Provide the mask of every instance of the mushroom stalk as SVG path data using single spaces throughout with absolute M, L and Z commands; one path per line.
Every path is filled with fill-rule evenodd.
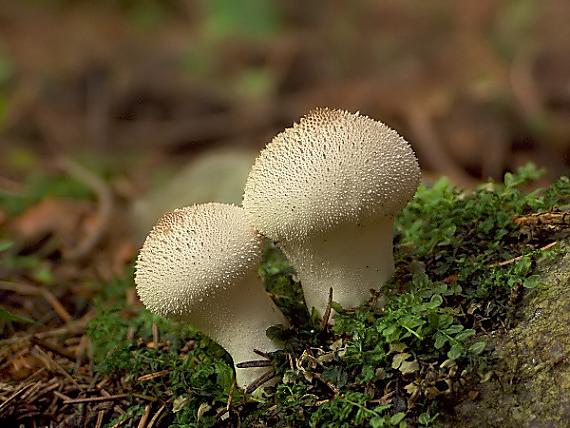
M 282 348 L 265 334 L 269 327 L 280 324 L 286 326 L 288 322 L 266 293 L 260 290 L 260 280 L 256 272 L 252 272 L 247 276 L 243 278 L 224 294 L 204 299 L 202 309 L 195 311 L 185 320 L 200 331 L 206 334 L 225 349 L 232 358 L 236 373 L 236 383 L 240 388 L 245 388 L 266 372 L 268 367 L 239 368 L 235 366 L 242 362 L 260 359 L 259 355 L 255 353 L 254 349 L 264 352 L 273 352 Z M 221 313 L 207 310 L 215 305 L 226 309 Z
M 394 264 L 392 247 L 393 227 L 393 218 L 386 217 L 363 223 L 345 223 L 331 230 L 300 240 L 291 240 L 280 243 L 282 250 L 296 269 L 302 286 L 308 310 L 314 307 L 321 317 L 324 313 L 328 303 L 329 288 L 333 288 L 333 300 L 345 308 L 356 307 L 371 298 L 371 290 L 376 290 L 390 278 L 394 271 Z

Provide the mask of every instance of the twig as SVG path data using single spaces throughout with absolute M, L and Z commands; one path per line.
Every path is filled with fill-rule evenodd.
M 105 396 L 103 397 L 99 396 L 97 397 L 81 398 L 66 400 L 63 401 L 63 404 L 79 404 L 86 403 L 101 402 L 118 400 L 128 398 L 129 394 L 117 394 L 115 395 Z
M 58 355 L 67 359 L 75 363 L 76 358 L 72 355 L 61 349 L 60 349 L 53 345 L 47 342 L 42 340 L 35 336 L 32 336 L 30 340 L 31 343 L 39 346 Z
M 50 370 L 49 364 L 54 366 L 66 377 L 76 386 L 79 391 L 85 389 L 76 381 L 74 377 L 69 374 L 63 367 L 48 354 L 41 349 L 37 344 L 33 349 L 34 349 L 42 356 L 47 360 L 48 365 L 46 368 Z
M 336 397 L 340 392 L 340 391 L 336 386 L 329 382 L 323 379 L 321 375 L 318 373 L 311 373 L 314 377 L 329 388 L 334 394 Z
M 6 399 L 3 403 L 0 404 L 0 416 L 2 412 L 6 407 L 7 407 L 9 403 L 17 398 L 21 395 L 28 389 L 32 386 L 34 385 L 34 383 L 30 383 L 28 384 L 23 386 Z
M 156 372 L 143 375 L 137 378 L 137 381 L 146 381 L 153 380 L 159 377 L 161 377 L 168 374 L 172 372 L 172 370 L 170 369 L 167 369 L 159 371 Z
M 525 257 L 525 255 L 521 255 L 505 261 L 494 263 L 488 266 L 492 267 L 501 266 L 505 266 L 513 263 Z M 545 250 L 550 248 L 554 246 L 559 242 L 557 241 L 550 243 L 538 249 L 541 250 Z
M 236 386 L 236 384 L 235 379 L 234 379 L 230 387 L 230 389 L 228 393 L 228 397 L 226 405 L 226 409 L 229 413 L 232 403 L 233 397 L 233 393 Z
M 143 415 L 139 421 L 137 428 L 145 428 L 147 421 L 150 415 L 151 407 L 151 405 L 149 404 L 145 406 L 145 410 Z
M 148 428 L 152 428 L 159 417 L 166 407 L 166 404 L 163 404 L 158 410 L 152 418 L 149 423 L 147 427 Z
M 157 323 L 154 321 L 153 321 L 151 329 L 152 333 L 153 341 L 155 349 L 158 349 L 159 337 L 159 332 Z
M 25 295 L 41 295 L 48 303 L 63 321 L 68 322 L 72 320 L 72 317 L 51 291 L 43 287 L 39 287 L 29 284 L 14 283 L 6 281 L 0 281 L 0 290 L 10 291 Z
M 105 413 L 105 410 L 100 410 L 97 415 L 97 418 L 95 428 L 101 428 L 102 426 Z
M 247 368 L 264 367 L 268 367 L 272 365 L 272 361 L 270 360 L 251 360 L 249 361 L 241 362 L 236 364 L 237 369 L 238 368 Z
M 81 366 L 84 360 L 86 352 L 88 348 L 90 341 L 89 337 L 87 335 L 83 335 L 80 339 L 78 346 L 75 353 L 75 361 L 73 369 L 75 373 Z
M 70 397 L 58 391 L 54 391 L 53 393 L 56 397 L 62 399 L 60 400 L 66 401 L 73 400 Z
M 96 224 L 82 242 L 74 248 L 68 251 L 64 254 L 64 258 L 71 260 L 76 260 L 84 258 L 91 253 L 100 240 L 109 222 L 113 207 L 112 193 L 103 180 L 76 162 L 66 157 L 57 159 L 56 163 L 61 169 L 88 187 L 96 194 L 98 201 L 98 211 Z
M 277 375 L 273 370 L 269 370 L 269 371 L 262 375 L 249 385 L 247 387 L 245 391 L 246 394 L 250 394 L 254 391 L 259 387 L 267 382 L 273 378 L 277 376 Z
M 329 321 L 331 313 L 331 309 L 333 296 L 333 290 L 332 286 L 329 290 L 329 294 L 328 299 L 327 306 L 325 310 L 321 324 L 321 331 L 324 331 Z
M 261 351 L 257 349 L 253 349 L 253 352 L 258 355 L 264 358 L 269 359 L 269 354 L 265 352 Z

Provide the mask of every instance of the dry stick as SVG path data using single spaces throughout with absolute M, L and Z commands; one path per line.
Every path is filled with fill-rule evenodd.
M 26 390 L 34 385 L 34 383 L 30 383 L 28 384 L 23 386 L 17 391 L 7 398 L 4 402 L 0 404 L 0 416 L 2 412 L 6 407 L 7 407 L 9 403 L 17 398 L 25 392 Z
M 137 378 L 137 381 L 144 381 L 153 380 L 159 377 L 161 377 L 168 374 L 172 372 L 171 368 L 143 375 Z
M 63 350 L 58 348 L 55 346 L 35 336 L 31 336 L 30 342 L 56 354 L 75 363 L 76 357 Z
M 105 410 L 100 410 L 98 413 L 95 428 L 101 428 L 103 423 L 103 419 L 105 414 Z
M 233 393 L 235 389 L 236 385 L 235 378 L 230 387 L 230 388 L 226 405 L 226 409 L 229 413 L 232 403 L 233 397 Z
M 329 290 L 329 293 L 327 305 L 321 324 L 321 331 L 325 330 L 326 327 L 330 318 L 333 294 L 333 289 L 332 286 Z
M 163 404 L 158 410 L 152 418 L 147 426 L 147 428 L 152 428 L 158 419 L 159 417 L 166 407 L 166 404 Z
M 112 395 L 103 397 L 99 396 L 97 397 L 81 398 L 66 400 L 63 401 L 63 404 L 75 404 L 88 403 L 101 402 L 118 400 L 128 398 L 129 394 L 118 394 L 116 395 Z
M 89 344 L 89 339 L 87 335 L 83 335 L 80 339 L 78 346 L 75 353 L 75 362 L 73 367 L 73 371 L 76 372 L 81 367 L 84 360 L 86 356 L 86 352 Z
M 158 326 L 155 321 L 153 321 L 151 331 L 152 329 L 152 333 L 153 341 L 155 349 L 158 349 L 159 337 L 159 333 Z
M 75 378 L 68 373 L 63 367 L 48 354 L 41 349 L 37 344 L 33 349 L 34 349 L 38 352 L 46 359 L 48 363 L 52 364 L 66 377 L 76 386 L 78 390 L 82 391 L 85 388 L 79 384 L 75 379 Z M 45 367 L 48 369 L 49 371 L 49 367 Z
M 333 392 L 335 396 L 338 396 L 340 394 L 340 390 L 333 384 L 329 382 L 322 378 L 322 376 L 318 373 L 312 373 L 313 376 L 318 380 L 325 385 Z
M 60 400 L 67 401 L 72 400 L 72 398 L 58 391 L 54 391 L 53 393 L 56 397 L 62 399 Z
M 272 361 L 270 360 L 251 360 L 249 361 L 241 362 L 236 364 L 237 369 L 238 368 L 247 368 L 264 367 L 268 367 L 272 365 Z
M 52 379 L 52 381 L 47 383 L 45 387 L 37 394 L 35 398 L 41 397 L 49 392 L 51 392 L 55 389 L 59 387 L 61 387 L 61 385 L 57 379 Z
M 253 351 L 256 354 L 264 358 L 269 359 L 269 357 L 268 353 L 264 352 L 254 348 Z
M 151 407 L 151 405 L 149 404 L 145 406 L 145 410 L 143 415 L 140 420 L 137 426 L 137 428 L 145 428 L 146 423 L 150 415 Z
M 34 286 L 30 284 L 14 283 L 7 281 L 0 281 L 0 290 L 10 291 L 26 295 L 39 295 L 43 297 L 63 321 L 68 322 L 72 320 L 72 317 L 51 291 L 46 288 Z
M 130 396 L 136 397 L 148 401 L 155 401 L 156 398 L 148 396 L 141 394 L 134 393 L 132 394 L 120 394 L 105 396 L 101 397 L 101 396 L 97 397 L 81 398 L 73 399 L 64 401 L 64 404 L 74 404 L 95 402 L 112 401 L 114 400 L 127 398 Z
M 247 394 L 251 394 L 256 389 L 260 386 L 264 384 L 273 378 L 277 376 L 275 372 L 272 370 L 270 370 L 258 378 L 247 387 L 245 391 Z
M 84 184 L 88 187 L 96 194 L 98 201 L 98 212 L 96 224 L 92 230 L 79 245 L 64 254 L 64 258 L 70 260 L 76 260 L 81 259 L 90 254 L 100 240 L 106 228 L 109 223 L 113 207 L 113 198 L 110 190 L 103 180 L 76 162 L 68 158 L 64 157 L 59 159 L 55 162 L 60 168 L 71 176 Z
M 49 382 L 45 383 L 40 381 L 36 383 L 33 387 L 27 390 L 25 394 L 22 395 L 19 399 L 20 402 L 27 402 L 32 403 L 57 388 L 61 386 L 56 379 L 52 379 L 52 382 L 55 381 L 55 383 L 51 383 Z
M 42 387 L 43 386 L 43 382 L 41 381 L 37 381 L 31 388 L 27 389 L 25 393 L 21 396 L 19 400 L 22 402 L 29 401 L 33 401 L 32 399 L 36 394 Z
M 505 266 L 513 263 L 525 257 L 525 255 L 521 255 L 511 259 L 504 261 L 491 264 L 490 267 L 503 266 Z M 539 250 L 545 250 L 550 248 L 554 246 L 559 242 L 557 241 L 556 241 L 539 248 Z

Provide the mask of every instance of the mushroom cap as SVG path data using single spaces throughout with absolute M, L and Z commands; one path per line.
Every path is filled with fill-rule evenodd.
M 274 240 L 301 239 L 313 233 L 328 230 L 346 221 L 355 222 L 381 216 L 393 217 L 403 208 L 416 191 L 420 178 L 420 169 L 415 155 L 411 147 L 398 133 L 382 123 L 365 116 L 341 110 L 319 108 L 311 111 L 301 120 L 275 137 L 260 154 L 253 166 L 245 186 L 243 206 L 251 223 L 263 234 Z
M 202 306 L 235 284 L 256 270 L 262 254 L 262 237 L 248 223 L 242 208 L 232 205 L 217 203 L 209 203 L 177 209 L 164 215 L 154 227 L 146 239 L 137 259 L 135 279 L 138 294 L 145 305 L 151 312 L 167 318 L 181 320 L 186 319 L 196 309 L 205 310 Z

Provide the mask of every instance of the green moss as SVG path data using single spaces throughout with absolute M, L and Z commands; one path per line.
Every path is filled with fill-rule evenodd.
M 554 211 L 570 201 L 570 179 L 563 177 L 547 189 L 526 193 L 520 189 L 541 174 L 529 165 L 514 175 L 508 174 L 502 184 L 486 183 L 470 194 L 453 188 L 443 179 L 430 187 L 422 186 L 413 200 L 397 219 L 395 241 L 396 276 L 373 300 L 379 300 L 380 305 L 365 305 L 350 312 L 336 306 L 335 327 L 322 329 L 317 319 L 309 316 L 303 304 L 301 291 L 291 269 L 276 248 L 268 248 L 260 270 L 268 290 L 286 315 L 292 320 L 293 328 L 287 331 L 271 330 L 286 340 L 286 349 L 272 356 L 275 369 L 283 379 L 278 384 L 248 397 L 231 387 L 231 363 L 221 348 L 187 327 L 164 322 L 149 316 L 145 311 L 127 312 L 120 301 L 111 309 L 102 307 L 90 330 L 100 371 L 132 380 L 133 391 L 152 394 L 168 406 L 167 418 L 175 426 L 210 426 L 216 424 L 251 426 L 434 426 L 445 411 L 492 361 L 483 332 L 505 328 L 515 321 L 518 300 L 512 296 L 540 286 L 536 262 L 544 260 L 551 264 L 562 251 L 558 244 L 541 250 L 550 240 L 532 240 L 512 221 L 515 216 L 541 211 Z M 134 382 L 137 376 L 159 370 L 170 370 L 169 374 L 154 381 Z M 149 347 L 152 321 L 159 325 L 161 340 L 158 349 Z M 129 328 L 136 339 L 126 340 Z M 229 394 L 232 402 L 226 413 Z M 129 278 L 122 286 L 131 286 Z
M 460 427 L 468 427 L 496 425 L 500 424 L 527 427 L 566 426 L 570 416 L 570 399 L 567 393 L 570 388 L 570 367 L 566 358 L 570 353 L 570 336 L 568 327 L 570 323 L 570 254 L 566 243 L 565 248 L 566 256 L 553 265 L 549 259 L 538 262 L 544 271 L 540 276 L 540 281 L 543 286 L 532 291 L 525 297 L 514 328 L 495 337 L 492 344 L 493 350 L 491 356 L 493 364 L 494 376 L 481 386 L 481 398 L 476 402 L 467 400 L 456 407 L 457 417 L 448 419 L 449 426 Z M 472 411 L 476 405 L 477 411 Z

